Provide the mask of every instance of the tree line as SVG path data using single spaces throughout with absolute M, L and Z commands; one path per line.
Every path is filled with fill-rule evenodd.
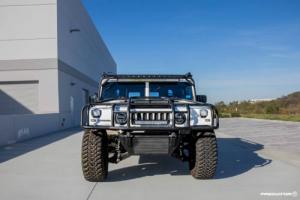
M 222 101 L 215 104 L 219 112 L 224 117 L 237 117 L 244 114 L 271 114 L 294 115 L 300 115 L 300 92 L 295 92 L 293 93 L 279 98 L 271 101 L 254 102 L 248 101 L 234 101 L 227 104 Z

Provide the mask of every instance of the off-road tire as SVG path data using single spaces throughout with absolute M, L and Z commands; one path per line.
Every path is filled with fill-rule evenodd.
M 195 145 L 192 152 L 190 160 L 190 171 L 192 176 L 197 179 L 210 179 L 214 177 L 216 171 L 217 163 L 217 142 L 216 138 L 214 134 L 212 134 L 208 136 L 201 136 L 195 141 Z
M 87 181 L 94 182 L 100 182 L 105 180 L 107 176 L 108 172 L 108 152 L 107 137 L 106 133 L 100 133 L 94 132 L 90 130 L 85 130 L 82 141 L 82 152 L 81 156 L 82 164 L 82 169 L 84 177 Z

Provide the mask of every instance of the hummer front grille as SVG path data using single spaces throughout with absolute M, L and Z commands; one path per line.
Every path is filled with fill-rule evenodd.
M 172 113 L 170 109 L 164 109 L 146 110 L 148 109 L 142 110 L 137 110 L 133 109 L 131 113 L 131 124 L 133 125 L 148 126 L 146 125 L 153 126 L 167 126 L 171 124 L 172 118 Z M 160 110 L 165 110 L 163 111 Z

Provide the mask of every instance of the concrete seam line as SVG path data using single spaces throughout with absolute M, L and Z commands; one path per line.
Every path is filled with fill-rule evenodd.
M 93 192 L 96 187 L 96 185 L 99 183 L 95 183 L 93 187 L 88 195 L 87 199 L 85 200 L 89 200 Z

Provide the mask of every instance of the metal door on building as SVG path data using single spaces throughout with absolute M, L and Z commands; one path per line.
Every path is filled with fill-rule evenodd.
M 0 80 L 0 115 L 13 114 L 26 114 L 37 113 L 38 111 L 38 90 L 39 82 L 37 81 L 13 81 L 1 82 Z

